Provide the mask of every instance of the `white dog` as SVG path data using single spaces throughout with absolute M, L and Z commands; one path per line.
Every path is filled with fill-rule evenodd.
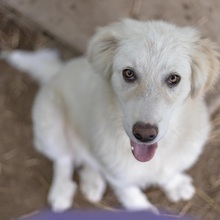
M 106 187 L 106 181 L 108 182 L 124 207 L 131 210 L 144 209 L 156 210 L 141 190 L 151 185 L 156 185 L 162 188 L 169 199 L 174 202 L 191 199 L 195 192 L 191 178 L 183 172 L 191 167 L 198 158 L 208 137 L 210 129 L 209 117 L 203 98 L 206 91 L 211 88 L 218 75 L 219 69 L 218 55 L 211 41 L 202 38 L 196 29 L 189 27 L 182 28 L 160 21 L 142 22 L 127 19 L 99 29 L 90 42 L 87 57 L 76 58 L 66 63 L 60 61 L 56 52 L 49 50 L 43 50 L 32 53 L 17 51 L 10 53 L 2 53 L 2 57 L 21 70 L 28 72 L 42 84 L 33 108 L 33 115 L 35 142 L 36 149 L 54 161 L 54 175 L 48 198 L 49 203 L 54 211 L 62 211 L 70 207 L 76 190 L 76 184 L 72 179 L 73 170 L 79 166 L 80 182 L 80 188 L 87 199 L 92 202 L 97 202 L 101 200 Z

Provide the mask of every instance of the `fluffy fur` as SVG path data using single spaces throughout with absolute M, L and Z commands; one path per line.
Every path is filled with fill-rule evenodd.
M 218 55 L 212 42 L 202 38 L 196 29 L 189 27 L 180 27 L 160 21 L 142 22 L 127 19 L 99 29 L 90 42 L 88 49 L 87 56 L 73 59 L 66 63 L 61 63 L 53 51 L 44 50 L 33 53 L 17 51 L 2 54 L 1 56 L 20 69 L 27 71 L 41 82 L 41 87 L 36 98 L 33 108 L 33 115 L 35 142 L 35 148 L 54 162 L 54 174 L 51 188 L 48 196 L 48 200 L 54 211 L 62 211 L 71 207 L 77 184 L 72 179 L 72 175 L 75 168 L 79 167 L 80 181 L 80 188 L 87 199 L 93 203 L 101 200 L 108 181 L 119 200 L 125 208 L 134 210 L 141 209 L 157 210 L 149 201 L 141 190 L 151 185 L 159 186 L 171 201 L 187 200 L 191 199 L 195 192 L 192 180 L 184 171 L 188 169 L 195 163 L 202 151 L 210 130 L 209 116 L 203 98 L 205 92 L 211 88 L 218 75 L 219 67 Z M 143 163 L 136 160 L 132 154 L 130 140 L 138 142 L 132 133 L 132 126 L 139 121 L 157 125 L 159 133 L 155 141 L 158 145 L 155 155 L 149 162 Z M 137 75 L 137 80 L 133 83 L 128 83 L 123 79 L 122 70 L 131 67 Z M 173 88 L 168 87 L 165 80 L 173 71 L 182 77 L 180 83 Z

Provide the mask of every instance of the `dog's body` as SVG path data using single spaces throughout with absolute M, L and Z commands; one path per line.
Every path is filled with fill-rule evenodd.
M 193 28 L 181 28 L 162 22 L 141 22 L 126 20 L 100 30 L 91 41 L 88 51 L 89 63 L 86 57 L 76 58 L 63 65 L 51 51 L 51 57 L 41 60 L 35 55 L 31 61 L 27 61 L 30 68 L 26 68 L 25 55 L 22 51 L 4 56 L 7 60 L 21 69 L 33 72 L 32 68 L 38 64 L 44 66 L 44 63 L 59 63 L 56 69 L 51 70 L 49 65 L 43 70 L 36 70 L 33 74 L 43 83 L 35 101 L 33 112 L 35 143 L 36 148 L 54 162 L 54 177 L 48 200 L 55 211 L 61 211 L 71 206 L 76 186 L 72 179 L 73 168 L 80 166 L 80 187 L 85 196 L 92 202 L 100 201 L 105 190 L 105 180 L 110 184 L 123 206 L 129 209 L 155 209 L 140 190 L 151 185 L 156 185 L 161 187 L 171 201 L 187 200 L 191 198 L 195 191 L 191 178 L 183 172 L 192 166 L 198 158 L 207 139 L 210 130 L 209 117 L 203 99 L 204 92 L 210 87 L 217 76 L 219 66 L 216 53 L 209 41 L 200 39 L 199 35 Z M 138 135 L 134 134 L 134 124 L 141 121 L 157 127 L 158 131 L 152 141 L 140 141 Z M 182 80 L 174 86 L 170 84 L 170 74 L 174 72 L 180 74 Z M 124 69 L 132 69 L 136 77 L 134 82 L 129 81 L 124 74 Z M 46 78 L 43 74 L 48 71 L 52 77 Z M 39 56 L 47 52 L 41 51 Z

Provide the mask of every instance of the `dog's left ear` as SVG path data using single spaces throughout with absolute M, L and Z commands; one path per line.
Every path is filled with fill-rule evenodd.
M 220 64 L 219 59 L 218 61 L 219 54 L 216 50 L 216 47 L 214 43 L 207 39 L 199 39 L 196 43 L 196 45 L 191 56 L 192 58 L 192 78 L 191 93 L 191 97 L 194 98 L 201 94 L 203 94 L 211 88 L 216 80 L 219 74 Z
M 96 33 L 91 40 L 88 47 L 87 54 L 89 62 L 91 63 L 95 71 L 102 75 L 106 78 L 110 78 L 112 71 L 113 58 L 119 41 L 117 34 L 116 35 L 117 31 L 114 29 L 117 29 L 117 23 L 113 23 L 112 25 L 98 29 Z

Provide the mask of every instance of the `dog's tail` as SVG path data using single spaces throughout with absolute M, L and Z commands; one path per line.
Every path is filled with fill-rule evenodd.
M 19 50 L 15 50 L 10 52 L 8 51 L 2 51 L 0 54 L 0 59 L 4 60 L 19 70 L 23 71 L 27 73 L 35 79 L 39 84 L 43 84 L 51 80 L 54 76 L 58 74 L 63 66 L 63 61 L 61 61 L 58 50 L 53 49 L 41 49 L 34 52 L 31 52 Z

